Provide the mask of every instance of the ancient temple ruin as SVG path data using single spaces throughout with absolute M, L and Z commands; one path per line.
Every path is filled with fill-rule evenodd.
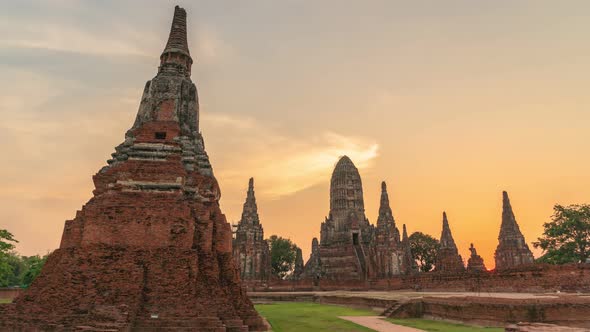
M 498 239 L 499 243 L 495 252 L 495 257 L 496 269 L 500 270 L 513 268 L 521 265 L 534 263 L 534 258 L 522 234 L 515 218 L 507 192 L 503 191 L 503 202 L 502 221 Z
M 465 269 L 462 258 L 459 253 L 451 232 L 446 212 L 443 212 L 443 223 L 440 241 L 440 247 L 438 251 L 435 266 L 435 271 L 448 272 L 463 272 Z
M 294 280 L 300 279 L 304 271 L 304 265 L 302 251 L 299 247 L 296 250 L 296 256 L 294 266 L 293 274 L 291 278 L 292 279 L 296 279 Z
M 249 280 L 266 281 L 270 277 L 271 271 L 271 266 L 269 246 L 266 240 L 264 240 L 264 232 L 259 218 L 255 195 L 253 178 L 250 178 L 248 186 L 246 201 L 243 206 L 243 210 L 241 218 L 238 224 L 236 234 L 233 243 L 233 254 L 240 272 L 242 280 Z
M 127 331 L 162 330 L 181 326 L 190 331 L 234 331 L 265 330 L 265 326 L 242 288 L 232 255 L 231 228 L 219 206 L 220 190 L 207 156 L 199 128 L 199 106 L 196 86 L 191 80 L 192 59 L 187 42 L 186 11 L 176 6 L 168 42 L 161 56 L 157 75 L 145 85 L 136 120 L 125 136 L 125 141 L 115 148 L 112 159 L 93 178 L 95 187 L 92 197 L 72 220 L 66 221 L 60 247 L 52 253 L 38 278 L 13 304 L 0 306 L 0 330 L 91 330 L 102 331 L 123 330 Z
M 403 230 L 401 246 L 403 251 L 401 270 L 404 274 L 408 274 L 416 271 L 416 263 L 412 255 L 410 241 L 407 233 L 406 224 L 403 224 Z
M 319 244 L 313 242 L 311 256 L 305 267 L 304 275 L 316 279 L 347 280 L 351 279 L 362 280 L 370 278 L 389 277 L 403 273 L 406 252 L 400 240 L 400 233 L 396 226 L 389 204 L 389 199 L 385 183 L 382 184 L 381 204 L 376 228 L 372 225 L 365 216 L 362 182 L 357 168 L 347 156 L 343 156 L 337 163 L 332 174 L 330 185 L 330 210 L 328 216 L 321 225 L 321 235 Z
M 396 225 L 390 206 L 386 183 L 383 181 L 381 185 L 381 193 L 379 213 L 375 230 L 375 238 L 374 242 L 375 254 L 373 258 L 375 261 L 375 276 L 379 278 L 386 278 L 401 274 L 402 270 L 403 256 L 403 252 L 401 245 L 400 232 Z
M 483 259 L 480 255 L 479 256 L 472 242 L 469 249 L 470 251 L 470 258 L 468 259 L 467 270 L 470 272 L 480 272 L 487 271 Z
M 300 277 L 303 278 L 312 279 L 316 281 L 320 279 L 324 275 L 322 267 L 322 262 L 320 258 L 320 253 L 319 242 L 317 238 L 313 238 L 312 240 L 310 257 L 304 266 L 303 272 Z

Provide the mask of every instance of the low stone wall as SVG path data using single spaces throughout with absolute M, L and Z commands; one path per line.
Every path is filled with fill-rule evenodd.
M 356 308 L 370 309 L 381 312 L 394 304 L 398 303 L 398 301 L 393 299 L 387 299 L 375 298 L 368 296 L 364 297 L 360 296 L 330 295 L 326 294 L 319 294 L 311 292 L 296 292 L 290 293 L 268 292 L 259 292 L 255 293 L 247 293 L 252 302 L 256 304 L 278 302 L 311 302 L 323 304 L 343 305 L 344 306 Z
M 5 299 L 12 300 L 18 296 L 22 290 L 23 289 L 17 288 L 0 288 L 0 299 L 7 300 Z
M 433 272 L 394 277 L 387 279 L 376 279 L 364 281 L 356 280 L 337 280 L 321 279 L 317 281 L 308 279 L 298 280 L 272 280 L 265 283 L 249 281 L 244 284 L 249 291 L 285 292 L 304 291 L 359 290 L 384 290 L 452 291 L 471 292 L 525 292 L 529 293 L 550 292 L 590 292 L 590 264 L 571 264 L 558 266 L 545 264 L 536 264 L 513 270 L 472 273 L 467 272 L 454 274 Z
M 559 266 L 539 264 L 516 270 L 498 271 L 478 273 L 464 273 L 455 275 L 431 273 L 420 274 L 404 278 L 403 284 L 406 288 L 425 291 L 432 290 L 459 291 L 486 292 L 559 292 L 590 292 L 590 264 L 572 264 Z
M 448 298 L 434 297 L 428 297 L 420 299 L 413 299 L 403 304 L 391 314 L 391 317 L 406 318 L 411 317 L 416 318 L 420 317 L 449 320 L 489 326 L 504 326 L 508 323 L 525 322 L 532 322 L 549 323 L 564 326 L 590 328 L 590 298 L 586 298 L 571 296 L 564 296 L 556 298 L 528 299 L 517 299 L 481 297 L 452 297 Z

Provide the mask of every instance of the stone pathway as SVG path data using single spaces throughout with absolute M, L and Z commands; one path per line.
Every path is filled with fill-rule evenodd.
M 350 321 L 354 323 L 374 330 L 378 332 L 425 332 L 419 329 L 394 324 L 385 320 L 380 316 L 341 316 L 338 318 Z

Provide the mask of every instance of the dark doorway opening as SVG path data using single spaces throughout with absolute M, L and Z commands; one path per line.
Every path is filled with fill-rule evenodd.
M 358 233 L 354 233 L 352 234 L 353 236 L 353 245 L 358 245 L 359 243 Z
M 161 140 L 166 139 L 166 132 L 156 132 L 155 135 L 155 139 L 159 139 Z

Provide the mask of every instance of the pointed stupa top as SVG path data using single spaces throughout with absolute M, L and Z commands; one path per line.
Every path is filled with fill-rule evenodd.
M 242 217 L 239 224 L 246 223 L 256 225 L 260 224 L 259 216 L 257 211 L 257 207 L 254 189 L 254 182 L 253 178 L 250 178 L 249 181 L 246 200 L 243 206 Z
M 166 46 L 162 54 L 173 52 L 181 53 L 185 55 L 190 56 L 190 52 L 188 47 L 187 34 L 187 15 L 185 10 L 177 5 L 175 8 L 169 36 Z
M 380 205 L 379 214 L 387 214 L 391 215 L 391 210 L 389 200 L 386 183 L 384 180 L 381 185 L 381 194 Z
M 161 60 L 161 68 L 166 67 L 165 65 L 170 65 L 167 67 L 178 67 L 178 71 L 190 76 L 190 71 L 193 61 L 190 55 L 187 39 L 187 15 L 185 9 L 184 9 L 176 5 L 175 9 L 168 40 L 164 50 L 160 58 Z
M 499 238 L 505 237 L 509 235 L 515 234 L 519 236 L 522 236 L 519 226 L 515 218 L 508 194 L 506 191 L 503 191 L 503 205 L 502 220 Z
M 402 241 L 404 242 L 408 241 L 409 238 L 408 237 L 406 226 L 406 224 L 403 224 L 403 230 Z
M 440 241 L 440 248 L 443 249 L 452 249 L 456 251 L 457 247 L 453 238 L 450 228 L 446 212 L 443 212 L 443 224 L 441 236 Z
M 499 243 L 495 253 L 496 268 L 501 269 L 513 267 L 520 265 L 533 263 L 534 258 L 528 246 L 515 218 L 513 211 L 507 192 L 503 190 L 503 202 L 502 221 L 498 239 L 499 239 Z
M 380 202 L 379 213 L 377 221 L 377 227 L 382 226 L 391 225 L 395 226 L 395 223 L 390 205 L 389 200 L 386 183 L 384 180 L 381 185 L 381 197 Z

